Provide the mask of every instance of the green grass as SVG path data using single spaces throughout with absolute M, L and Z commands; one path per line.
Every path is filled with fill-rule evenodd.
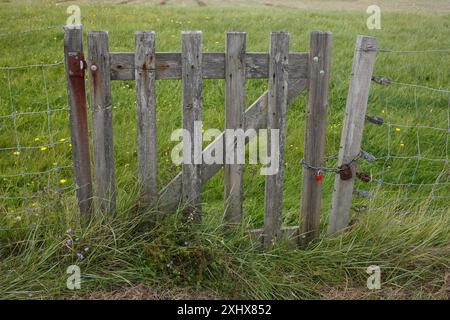
M 244 201 L 245 218 L 242 229 L 231 235 L 223 235 L 220 228 L 223 209 L 223 180 L 221 172 L 203 187 L 204 223 L 192 229 L 182 223 L 178 213 L 159 223 L 152 222 L 152 212 L 134 212 L 137 196 L 135 125 L 135 90 L 133 81 L 113 83 L 114 142 L 118 198 L 117 215 L 114 219 L 97 216 L 89 227 L 80 228 L 74 199 L 68 115 L 64 112 L 52 113 L 50 124 L 47 114 L 19 116 L 15 122 L 10 118 L 0 118 L 0 149 L 16 146 L 16 131 L 22 146 L 45 146 L 49 144 L 49 124 L 53 141 L 61 142 L 53 148 L 25 150 L 0 150 L 0 176 L 50 170 L 55 166 L 70 167 L 39 176 L 0 177 L 0 298 L 26 298 L 30 292 L 36 298 L 83 296 L 95 291 L 142 283 L 158 288 L 182 286 L 212 290 L 222 297 L 295 299 L 327 297 L 331 289 L 361 288 L 368 298 L 392 297 L 384 290 L 372 294 L 365 289 L 367 266 L 378 264 L 382 271 L 382 288 L 405 292 L 409 298 L 447 298 L 449 283 L 444 281 L 449 265 L 450 218 L 447 209 L 449 166 L 441 162 L 397 159 L 369 164 L 360 161 L 361 169 L 389 182 L 428 184 L 447 181 L 447 185 L 434 185 L 435 201 L 429 197 L 432 187 L 426 185 L 408 188 L 384 185 L 377 191 L 375 184 L 357 183 L 357 189 L 371 190 L 373 197 L 369 199 L 355 197 L 351 217 L 355 223 L 343 236 L 329 238 L 324 235 L 305 250 L 287 250 L 283 244 L 268 252 L 262 252 L 252 247 L 244 230 L 262 226 L 264 177 L 257 174 L 258 166 L 246 165 Z M 238 30 L 247 31 L 247 51 L 268 51 L 269 32 L 280 30 L 290 31 L 290 51 L 308 51 L 309 30 L 329 30 L 333 32 L 332 67 L 330 90 L 326 150 L 327 155 L 335 155 L 338 149 L 356 34 L 376 35 L 382 48 L 401 50 L 415 50 L 450 47 L 448 15 L 425 15 L 406 13 L 382 13 L 382 30 L 367 30 L 365 13 L 302 11 L 272 8 L 258 9 L 150 7 L 85 5 L 81 7 L 84 30 L 109 30 L 110 51 L 133 51 L 133 31 L 151 29 L 157 31 L 157 51 L 180 51 L 180 32 L 184 30 L 203 30 L 205 52 L 224 51 L 225 31 Z M 10 66 L 57 62 L 63 59 L 63 31 L 55 28 L 15 35 L 17 31 L 65 24 L 67 6 L 43 2 L 39 5 L 0 3 L 1 66 Z M 8 71 L 0 70 L 0 115 L 11 114 L 13 106 L 17 112 L 31 112 L 63 108 L 67 105 L 63 65 L 44 69 L 45 83 L 41 68 Z M 369 99 L 368 114 L 378 115 L 397 124 L 448 128 L 448 94 L 417 88 L 417 116 L 413 89 L 395 85 L 384 87 L 373 85 Z M 387 127 L 366 124 L 362 148 L 377 156 L 393 155 L 402 156 L 417 155 L 417 135 L 422 157 L 444 159 L 448 156 L 446 131 L 393 127 L 388 145 Z M 378 53 L 374 74 L 388 76 L 396 81 L 449 89 L 449 53 L 417 54 L 396 54 Z M 283 225 L 298 225 L 301 170 L 299 162 L 303 155 L 305 95 L 303 94 L 288 106 L 287 138 Z M 157 83 L 158 160 L 159 186 L 165 185 L 181 169 L 170 162 L 170 151 L 176 143 L 169 140 L 170 133 L 181 126 L 181 89 L 179 80 Z M 204 81 L 204 122 L 206 128 L 224 128 L 224 81 Z M 66 289 L 66 267 L 74 262 L 81 267 L 83 278 L 82 290 L 75 293 Z M 321 226 L 325 232 L 334 176 L 328 175 L 324 178 Z M 267 81 L 256 80 L 247 82 L 247 105 L 267 89 Z M 25 195 L 39 195 L 41 198 L 14 199 Z M 76 252 L 84 252 L 85 260 L 79 261 Z M 68 238 L 73 238 L 73 246 L 63 245 Z M 65 234 L 67 229 L 74 229 L 75 235 Z

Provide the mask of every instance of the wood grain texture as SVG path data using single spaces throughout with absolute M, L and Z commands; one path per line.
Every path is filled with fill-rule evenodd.
M 227 33 L 227 37 L 225 59 L 225 111 L 226 115 L 225 124 L 225 129 L 244 129 L 245 125 L 245 65 L 246 33 L 232 32 L 234 33 Z M 234 149 L 234 164 L 224 164 L 224 201 L 225 205 L 224 216 L 225 223 L 232 225 L 236 225 L 240 223 L 242 218 L 243 198 L 243 176 L 244 164 L 237 164 L 236 138 L 225 135 L 224 139 L 225 150 Z
M 178 173 L 159 193 L 159 210 L 164 213 L 170 213 L 175 212 L 181 200 L 182 180 L 182 173 Z M 258 130 L 266 127 L 267 119 L 267 110 L 268 92 L 266 91 L 245 111 L 245 131 L 251 128 Z M 307 82 L 304 78 L 299 80 L 290 81 L 288 85 L 288 102 L 294 99 L 306 88 Z M 222 166 L 221 164 L 211 164 L 209 165 L 203 164 L 201 169 L 202 183 L 206 182 L 220 170 Z M 216 149 L 221 145 L 223 145 L 223 138 L 224 134 L 223 133 L 206 147 L 204 153 L 208 152 L 208 148 Z
M 328 92 L 328 88 L 330 72 L 331 44 L 332 35 L 328 32 L 312 32 L 310 36 L 309 81 L 308 100 L 306 116 L 304 161 L 312 166 L 319 167 L 323 166 L 325 147 L 325 138 L 327 118 Z M 318 237 L 319 231 L 322 184 L 314 179 L 317 173 L 309 169 L 302 168 L 302 177 L 301 210 L 300 220 L 302 239 L 304 244 Z
M 189 132 L 191 143 L 185 143 L 188 141 L 183 140 L 183 154 L 182 177 L 182 192 L 183 202 L 185 206 L 184 212 L 188 219 L 196 223 L 201 222 L 201 188 L 202 184 L 201 177 L 201 162 L 202 158 L 201 143 L 201 127 L 199 132 L 195 130 L 195 122 L 202 120 L 202 32 L 183 32 L 182 37 L 182 115 L 183 129 Z M 185 163 L 187 159 L 189 163 Z
M 349 92 L 347 98 L 344 124 L 342 132 L 338 160 L 338 165 L 350 163 L 360 152 L 361 141 L 362 137 L 373 68 L 376 56 L 377 42 L 376 38 L 364 36 L 358 36 L 356 41 Z M 353 174 L 352 178 L 348 180 L 341 180 L 339 175 L 335 175 L 334 188 L 332 199 L 332 206 L 329 218 L 328 233 L 329 235 L 342 232 L 348 225 L 349 214 L 352 198 L 355 178 L 356 162 L 352 162 L 351 166 Z
M 94 173 L 96 190 L 96 194 L 98 209 L 103 213 L 110 214 L 114 213 L 115 207 L 115 188 L 114 165 L 113 133 L 112 128 L 112 103 L 110 83 L 110 63 L 108 41 L 108 34 L 104 31 L 94 31 L 88 33 L 87 41 L 89 56 L 89 73 L 91 100 L 94 165 Z
M 155 63 L 155 33 L 152 31 L 135 33 L 135 68 L 136 90 L 137 137 L 138 174 L 140 185 L 140 192 L 139 207 L 147 207 L 151 206 L 156 207 L 156 203 L 158 198 L 157 183 L 157 148 L 156 143 L 157 139 L 155 86 L 156 80 Z
M 181 79 L 181 53 L 172 53 L 156 52 L 156 80 L 172 80 Z M 111 53 L 111 80 L 134 80 L 135 75 L 134 66 L 134 53 Z M 269 57 L 268 53 L 246 53 L 244 62 L 245 66 L 245 75 L 247 79 L 268 78 L 269 68 Z M 202 69 L 203 73 L 202 75 L 203 79 L 225 79 L 225 53 L 203 53 Z M 308 75 L 308 53 L 290 53 L 289 58 L 290 65 L 289 78 L 291 80 L 306 79 Z
M 82 76 L 76 76 L 70 71 L 69 60 L 69 56 L 78 57 L 78 68 L 84 68 L 83 53 L 83 32 L 81 26 L 68 26 L 64 28 L 64 46 L 65 68 L 67 84 L 67 94 L 70 113 L 70 125 L 72 149 L 72 155 L 77 198 L 79 210 L 83 220 L 88 220 L 91 216 L 93 207 L 92 204 L 92 184 L 89 142 L 85 80 L 84 70 L 81 72 Z
M 280 235 L 281 225 L 282 198 L 283 190 L 284 156 L 285 132 L 288 86 L 288 63 L 289 41 L 289 34 L 284 32 L 273 32 L 271 36 L 269 55 L 269 78 L 268 97 L 267 120 L 268 137 L 267 146 L 268 152 L 277 152 L 278 160 L 278 170 L 275 174 L 266 175 L 265 184 L 265 189 L 264 230 L 264 247 L 269 249 Z M 279 130 L 278 141 L 272 141 L 270 130 Z

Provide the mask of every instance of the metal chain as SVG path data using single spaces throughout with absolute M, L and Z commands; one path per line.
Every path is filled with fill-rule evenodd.
M 300 162 L 303 168 L 314 171 L 319 173 L 323 173 L 330 172 L 338 174 L 344 170 L 343 168 L 344 166 L 348 166 L 350 165 L 359 159 L 363 155 L 363 151 L 360 151 L 352 160 L 345 164 L 339 167 L 319 167 L 306 163 L 304 159 L 303 158 Z M 332 157 L 327 157 L 328 160 Z

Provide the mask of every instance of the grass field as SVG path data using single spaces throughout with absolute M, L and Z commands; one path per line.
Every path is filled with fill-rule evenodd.
M 116 218 L 96 217 L 88 228 L 80 228 L 73 190 L 70 141 L 67 112 L 62 111 L 47 113 L 40 111 L 64 109 L 67 103 L 63 65 L 48 68 L 0 69 L 0 274 L 0 298 L 154 297 L 197 297 L 298 299 L 303 298 L 449 298 L 450 218 L 448 207 L 449 191 L 448 141 L 449 93 L 394 84 L 388 87 L 372 85 L 367 114 L 377 115 L 394 124 L 388 136 L 388 127 L 366 124 L 362 148 L 378 157 L 390 156 L 399 157 L 370 163 L 360 162 L 361 169 L 386 182 L 415 185 L 405 186 L 357 182 L 357 189 L 372 192 L 372 198 L 355 198 L 351 217 L 354 224 L 342 236 L 329 238 L 325 235 L 334 177 L 326 174 L 323 184 L 322 237 L 304 250 L 288 250 L 281 244 L 269 252 L 258 251 L 247 238 L 246 230 L 262 226 L 264 177 L 257 174 L 258 165 L 246 165 L 244 196 L 245 220 L 241 229 L 231 235 L 223 235 L 220 229 L 223 209 L 223 180 L 222 172 L 206 184 L 203 190 L 204 223 L 194 229 L 183 224 L 178 212 L 162 222 L 152 222 L 152 212 L 136 212 L 137 176 L 135 113 L 135 90 L 133 81 L 113 82 L 114 138 L 118 206 Z M 121 4 L 82 2 L 81 13 L 84 30 L 109 30 L 110 51 L 133 51 L 135 30 L 156 30 L 158 51 L 180 51 L 180 32 L 184 30 L 203 30 L 203 51 L 224 51 L 225 31 L 247 31 L 247 51 L 267 51 L 270 31 L 290 31 L 290 51 L 307 51 L 310 30 L 328 30 L 333 32 L 332 62 L 326 149 L 326 155 L 335 155 L 338 150 L 356 34 L 377 36 L 381 49 L 404 50 L 450 49 L 448 9 L 419 12 L 382 12 L 382 30 L 367 30 L 365 10 L 338 11 L 306 10 L 280 6 L 202 7 L 165 5 Z M 0 67 L 60 62 L 63 58 L 63 35 L 61 25 L 65 24 L 67 3 L 51 1 L 16 2 L 0 1 Z M 386 75 L 395 81 L 448 90 L 450 86 L 450 55 L 449 51 L 407 54 L 378 52 L 374 75 Z M 288 107 L 283 225 L 297 225 L 299 219 L 305 100 L 303 94 Z M 169 141 L 170 133 L 181 126 L 181 89 L 179 81 L 157 82 L 158 163 L 159 185 L 163 186 L 181 170 L 170 161 L 170 151 L 178 143 Z M 203 99 L 203 120 L 206 128 L 224 128 L 224 82 L 204 80 Z M 66 288 L 66 268 L 73 263 L 79 265 L 83 276 L 82 289 L 74 292 Z M 383 289 L 369 292 L 366 287 L 366 268 L 371 265 L 380 265 Z M 247 82 L 246 100 L 248 105 L 267 89 L 267 81 L 253 80 Z M 407 159 L 420 153 L 421 157 L 440 161 Z M 48 172 L 40 175 L 20 175 L 27 172 Z M 433 9 L 443 2 L 431 1 Z M 17 149 L 17 145 L 37 148 Z M 11 117 L 14 112 L 27 114 Z

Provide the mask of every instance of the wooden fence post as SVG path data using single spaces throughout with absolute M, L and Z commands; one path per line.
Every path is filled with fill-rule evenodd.
M 245 74 L 246 34 L 242 32 L 229 32 L 227 36 L 225 59 L 225 111 L 226 115 L 225 124 L 225 129 L 245 129 L 245 85 L 246 79 Z M 244 165 L 235 163 L 233 164 L 224 163 L 224 196 L 225 208 L 224 219 L 226 223 L 236 225 L 240 223 L 242 218 L 243 192 L 243 175 Z M 227 141 L 227 136 L 225 133 L 225 151 L 231 148 L 235 149 L 234 156 L 236 162 L 239 157 L 236 153 L 236 138 L 233 134 L 233 141 Z
M 309 75 L 309 86 L 306 119 L 304 151 L 304 159 L 302 179 L 300 230 L 302 245 L 318 237 L 319 233 L 320 216 L 322 183 L 316 179 L 317 172 L 306 167 L 319 167 L 323 166 L 325 147 L 325 139 L 327 115 L 328 95 L 328 88 L 330 68 L 332 34 L 329 32 L 312 32 L 310 36 Z
M 329 235 L 341 232 L 348 226 L 348 220 L 352 197 L 355 178 L 356 161 L 353 160 L 359 156 L 368 98 L 373 68 L 375 60 L 377 45 L 376 38 L 359 35 L 357 38 L 353 62 L 350 86 L 347 99 L 344 124 L 342 131 L 338 161 L 338 165 L 349 164 L 352 172 L 352 177 L 347 180 L 342 180 L 339 175 L 336 175 L 334 183 L 334 190 L 332 198 L 332 206 L 329 219 L 328 232 Z
M 289 34 L 286 32 L 273 32 L 270 37 L 269 66 L 269 79 L 268 98 L 267 121 L 267 129 L 268 133 L 267 146 L 268 152 L 276 152 L 278 157 L 278 171 L 274 174 L 266 175 L 265 184 L 265 202 L 264 225 L 264 248 L 271 248 L 274 242 L 281 235 L 281 223 L 283 184 L 284 162 L 284 154 L 286 114 L 288 90 L 288 66 L 289 44 Z M 279 129 L 279 137 L 278 144 L 271 139 L 271 132 L 275 129 Z
M 182 116 L 183 128 L 189 133 L 190 141 L 186 141 L 183 136 L 183 162 L 187 161 L 190 163 L 183 163 L 182 170 L 182 194 L 185 206 L 185 215 L 195 223 L 201 222 L 201 189 L 202 185 L 201 170 L 202 165 L 201 134 L 201 128 L 196 128 L 196 123 L 198 124 L 202 119 L 202 32 L 182 32 Z
M 80 213 L 84 220 L 89 220 L 92 212 L 92 185 L 89 143 L 85 80 L 85 64 L 83 52 L 83 34 L 81 25 L 77 26 L 66 26 L 64 29 L 64 46 L 65 68 L 67 84 L 67 89 L 68 103 L 70 111 L 70 124 L 73 162 L 76 187 L 76 192 Z
M 148 32 L 135 32 L 135 68 L 136 90 L 137 132 L 137 152 L 139 169 L 140 195 L 140 206 L 146 207 L 151 205 L 155 207 L 158 196 L 157 189 L 157 152 L 156 143 L 157 139 L 156 124 L 156 108 L 155 93 L 156 71 L 155 46 L 155 34 L 152 30 Z
M 108 33 L 104 31 L 94 31 L 88 33 L 87 41 L 89 57 L 89 73 L 92 116 L 93 143 L 94 161 L 94 174 L 96 186 L 96 194 L 99 211 L 108 214 L 112 214 L 115 209 L 115 189 L 114 166 L 113 134 L 112 129 L 112 104 L 110 82 L 110 62 L 108 42 Z

